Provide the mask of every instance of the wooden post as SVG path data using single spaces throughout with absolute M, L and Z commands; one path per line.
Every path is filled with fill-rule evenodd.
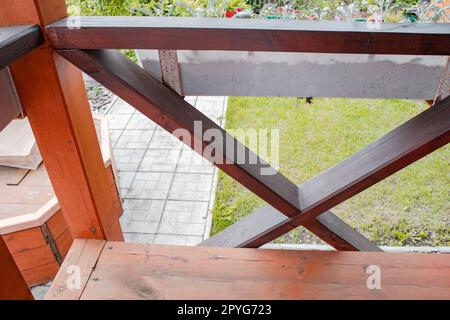
M 0 237 L 0 300 L 7 300 L 5 299 L 13 300 L 33 300 L 33 297 L 24 279 L 17 266 L 4 241 L 2 237 Z
M 103 162 L 81 73 L 78 69 L 57 54 L 46 43 L 10 66 L 11 72 L 25 112 L 28 117 L 50 178 L 70 231 L 73 237 L 122 241 L 123 237 L 118 216 L 114 212 L 114 196 L 109 188 L 106 171 Z M 26 24 L 37 24 L 42 27 L 67 16 L 65 0 L 1 0 L 0 5 L 0 26 Z

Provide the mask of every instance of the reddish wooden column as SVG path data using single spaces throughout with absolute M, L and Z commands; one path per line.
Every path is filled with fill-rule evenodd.
M 33 300 L 33 297 L 24 279 L 19 270 L 2 237 L 0 237 L 0 300 Z
M 18 93 L 30 122 L 51 181 L 73 238 L 85 238 L 115 240 L 124 240 L 117 214 L 114 210 L 114 196 L 110 190 L 104 165 L 81 73 L 78 69 L 54 52 L 48 45 L 44 44 L 41 48 L 35 50 L 11 66 L 11 70 Z M 0 5 L 0 25 L 37 24 L 44 26 L 67 16 L 65 0 L 1 0 Z

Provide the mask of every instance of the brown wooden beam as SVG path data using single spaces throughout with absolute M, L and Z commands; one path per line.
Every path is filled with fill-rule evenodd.
M 204 152 L 209 143 L 203 139 L 204 132 L 211 129 L 218 130 L 222 136 L 224 146 L 226 146 L 226 138 L 235 141 L 226 131 L 184 100 L 176 93 L 164 85 L 160 81 L 132 62 L 116 50 L 60 50 L 59 53 L 68 60 L 122 98 L 159 125 L 171 133 L 180 128 L 186 129 L 190 134 L 189 138 L 182 141 L 191 146 L 199 145 L 196 151 L 214 163 L 221 169 L 236 179 L 244 180 L 246 186 L 260 196 L 271 202 L 279 210 L 292 216 L 299 204 L 298 188 L 282 175 L 278 173 L 268 176 L 261 174 L 261 169 L 269 167 L 265 163 L 244 146 L 237 142 L 237 148 L 245 150 L 246 159 L 253 157 L 258 159 L 258 163 L 250 164 L 247 160 L 242 164 L 237 164 L 237 152 L 227 148 L 213 158 L 209 154 Z M 195 130 L 195 122 L 201 123 L 201 130 Z
M 302 200 L 302 210 L 290 219 L 282 217 L 271 208 L 267 206 L 244 218 L 206 241 L 201 245 L 217 246 L 258 247 L 273 240 L 291 230 L 301 225 L 307 226 L 309 220 L 339 204 L 446 144 L 450 142 L 450 97 L 448 97 L 432 108 L 428 109 L 342 162 L 321 174 L 307 181 L 299 187 Z M 335 233 L 345 238 L 347 233 L 339 232 L 340 227 L 333 228 L 333 223 L 319 218 L 320 222 L 331 227 Z M 352 243 L 358 243 L 348 239 Z
M 383 23 L 374 28 L 375 24 L 363 22 L 305 21 L 254 19 L 229 19 L 166 17 L 81 17 L 81 25 L 75 25 L 69 20 L 65 19 L 48 26 L 48 33 L 54 47 L 62 49 L 112 49 L 117 48 L 191 50 L 218 50 L 308 52 L 337 53 L 381 54 L 444 55 L 450 55 L 450 24 L 399 24 Z
M 189 139 L 183 139 L 184 143 L 193 146 L 195 151 L 199 153 L 218 167 L 285 215 L 291 217 L 300 210 L 300 198 L 298 192 L 298 187 L 281 174 L 272 168 L 273 175 L 264 175 L 260 170 L 270 168 L 270 166 L 231 136 L 222 128 L 184 100 L 175 92 L 164 85 L 157 79 L 115 50 L 60 50 L 59 53 L 78 67 L 111 90 L 159 125 L 171 133 L 178 129 L 183 128 L 189 132 Z M 202 138 L 208 129 L 213 129 L 220 133 L 220 138 L 225 150 L 216 150 L 215 158 L 204 152 L 210 143 Z M 342 248 L 342 241 L 338 243 L 331 238 L 326 237 L 330 244 Z M 240 155 L 245 154 L 246 161 L 238 161 L 238 150 L 244 150 Z M 195 122 L 202 124 L 201 131 L 195 130 Z M 227 141 L 233 141 L 234 148 L 227 147 Z M 250 158 L 257 159 L 255 164 L 248 163 Z M 323 229 L 323 234 L 330 234 Z M 196 143 L 200 148 L 195 148 Z
M 257 235 L 262 235 L 280 226 L 289 225 L 290 219 L 272 207 L 268 205 L 258 209 L 250 215 L 241 219 L 221 232 L 206 240 L 199 244 L 200 246 L 219 247 L 259 247 L 271 240 L 256 245 L 248 240 L 253 238 Z M 342 251 L 351 251 L 382 252 L 380 248 L 346 223 L 330 211 L 326 211 L 312 220 L 306 222 L 302 225 L 325 242 L 332 245 L 335 249 Z M 289 231 L 299 226 L 291 226 Z
M 80 282 L 80 290 L 67 290 L 67 270 L 63 265 L 51 287 L 45 299 L 82 300 L 165 300 L 206 300 L 215 299 L 219 300 L 334 299 L 340 300 L 351 299 L 363 300 L 368 299 L 411 299 L 415 300 L 434 299 L 450 299 L 450 278 L 447 273 L 450 268 L 450 258 L 445 254 L 410 253 L 337 252 L 294 250 L 283 250 L 187 247 L 133 243 L 125 243 L 76 240 L 67 255 L 72 259 L 65 265 L 74 264 L 80 266 L 82 278 Z
M 22 275 L 6 245 L 2 237 L 0 235 L 0 300 L 32 300 L 34 299 Z
M 21 111 L 20 102 L 18 101 L 17 94 L 11 80 L 9 69 L 5 67 L 5 69 L 0 70 L 0 125 L 0 131 L 4 129 L 10 122 L 16 118 L 21 115 Z
M 313 219 L 303 224 L 303 226 L 314 233 L 321 239 L 328 243 L 337 243 L 334 247 L 335 249 L 343 251 L 354 251 L 377 252 L 383 251 L 375 244 L 369 240 L 360 233 L 330 211 L 326 211 Z
M 27 115 L 48 173 L 72 237 L 118 240 L 123 240 L 119 218 L 114 212 L 115 202 L 108 181 L 83 81 L 81 72 L 53 51 L 47 43 L 20 59 L 10 67 L 13 78 L 24 110 Z M 0 25 L 28 24 L 33 23 L 43 26 L 68 16 L 64 0 L 13 0 L 5 0 L 0 3 Z
M 40 29 L 37 25 L 26 25 L 22 26 L 14 26 L 0 27 L 0 70 L 4 68 L 29 52 L 43 44 L 43 38 Z

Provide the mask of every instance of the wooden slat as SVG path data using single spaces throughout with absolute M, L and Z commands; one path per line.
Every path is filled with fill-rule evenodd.
M 53 254 L 51 249 L 49 245 L 39 247 L 30 249 L 19 252 L 13 254 L 15 260 L 18 266 L 21 271 L 27 270 L 31 270 L 37 267 L 54 263 L 58 265 Z
M 81 72 L 58 55 L 54 55 L 52 50 L 48 45 L 35 50 L 12 65 L 11 71 L 19 96 L 29 120 L 40 151 L 55 192 L 71 233 L 75 237 L 123 240 L 120 224 L 117 215 L 111 214 L 114 210 L 114 198 L 108 184 L 106 172 L 97 138 Z M 22 0 L 0 2 L 0 25 L 27 23 L 30 19 L 42 26 L 67 16 L 65 0 L 38 1 Z
M 2 236 L 10 251 L 13 254 L 34 249 L 40 247 L 46 246 L 47 244 L 43 233 L 40 227 L 36 227 L 24 230 L 3 235 Z
M 178 299 L 183 300 L 200 299 L 264 299 L 268 300 L 277 299 L 450 299 L 450 279 L 447 275 L 450 267 L 450 256 L 435 254 L 335 252 L 219 248 L 168 246 L 127 243 L 107 242 L 89 279 L 80 297 L 87 300 L 94 299 Z M 367 289 L 367 280 L 371 275 L 366 270 L 371 264 L 380 267 L 381 289 Z M 56 277 L 55 284 L 63 282 L 66 275 L 62 268 Z M 55 292 L 56 286 L 52 285 L 51 292 Z
M 0 70 L 6 67 L 31 51 L 43 44 L 43 38 L 39 26 L 35 25 L 24 25 L 20 26 L 12 26 L 0 27 Z
M 65 230 L 56 240 L 56 245 L 58 250 L 60 254 L 63 259 L 65 258 L 70 248 L 74 241 L 69 231 L 70 230 Z
M 189 140 L 185 138 L 183 142 L 189 145 L 219 168 L 225 172 L 287 216 L 293 216 L 300 208 L 298 187 L 271 167 L 232 137 L 222 128 L 184 100 L 176 93 L 165 86 L 157 79 L 129 60 L 116 50 L 90 50 L 86 51 L 70 50 L 61 50 L 60 54 L 136 108 L 159 125 L 171 133 L 180 128 L 187 130 L 190 134 Z M 221 134 L 222 144 L 226 150 L 217 150 L 214 158 L 208 157 L 208 152 L 204 152 L 209 143 L 202 138 L 207 129 L 213 129 Z M 246 161 L 238 161 L 238 154 L 237 150 L 244 150 Z M 329 236 L 327 240 L 332 245 L 342 247 L 342 240 L 336 242 Z M 265 175 L 261 172 L 269 167 L 274 174 Z M 202 123 L 202 130 L 196 130 L 195 123 Z M 248 163 L 250 158 L 257 159 L 256 164 Z M 235 149 L 225 147 L 232 141 Z M 324 231 L 323 234 L 329 234 L 329 231 Z M 195 147 L 197 143 L 200 147 Z
M 61 210 L 60 210 L 54 214 L 46 223 L 48 228 L 54 240 L 58 238 L 68 229 L 67 224 L 65 220 Z
M 78 239 L 73 242 L 72 246 L 63 263 L 52 285 L 45 298 L 49 300 L 68 300 L 79 299 L 88 281 L 106 242 L 102 240 L 78 240 Z M 67 281 L 71 276 L 76 275 L 76 270 L 70 269 L 74 267 L 79 267 L 80 283 L 79 289 L 67 287 Z
M 371 23 L 361 22 L 306 21 L 256 19 L 223 19 L 168 17 L 81 17 L 81 28 L 77 28 L 67 19 L 56 22 L 48 27 L 48 33 L 54 46 L 58 48 L 71 49 L 106 49 L 117 48 L 195 50 L 277 51 L 296 52 L 383 54 L 446 55 L 450 55 L 450 32 L 449 24 L 396 24 L 384 23 L 371 29 Z
M 262 208 L 204 242 L 203 245 L 214 246 L 221 246 L 258 247 L 270 241 L 303 224 L 307 224 L 308 220 L 346 200 L 446 144 L 450 141 L 450 97 L 448 97 L 432 108 L 428 109 L 342 162 L 321 174 L 307 181 L 299 187 L 302 200 L 301 210 L 293 218 L 287 219 L 269 207 Z M 340 227 L 333 230 L 340 235 Z M 331 226 L 327 221 L 321 221 L 326 225 Z
M 40 227 L 37 227 L 1 236 L 6 244 L 14 259 L 28 286 L 31 286 L 45 283 L 54 278 L 59 267 L 51 247 L 46 240 Z
M 2 237 L 0 237 L 0 270 L 1 268 L 0 277 L 0 300 L 13 299 L 23 299 L 32 300 L 33 297 L 24 279 L 17 266 Z
M 53 280 L 57 273 L 59 269 L 59 264 L 54 259 L 51 263 L 43 265 L 36 266 L 30 269 L 26 270 L 21 270 L 23 276 L 26 282 L 29 287 L 48 283 L 48 282 Z

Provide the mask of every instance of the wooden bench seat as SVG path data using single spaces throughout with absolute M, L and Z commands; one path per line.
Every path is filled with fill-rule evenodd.
M 52 286 L 45 299 L 450 299 L 450 254 L 381 253 L 301 251 L 170 246 L 115 242 L 107 242 L 99 240 L 76 240 L 68 254 Z M 372 274 L 366 271 L 370 265 L 380 266 L 381 288 L 369 290 L 367 286 L 367 280 Z M 66 286 L 76 284 L 75 278 L 78 272 L 81 278 L 79 289 L 70 289 Z

